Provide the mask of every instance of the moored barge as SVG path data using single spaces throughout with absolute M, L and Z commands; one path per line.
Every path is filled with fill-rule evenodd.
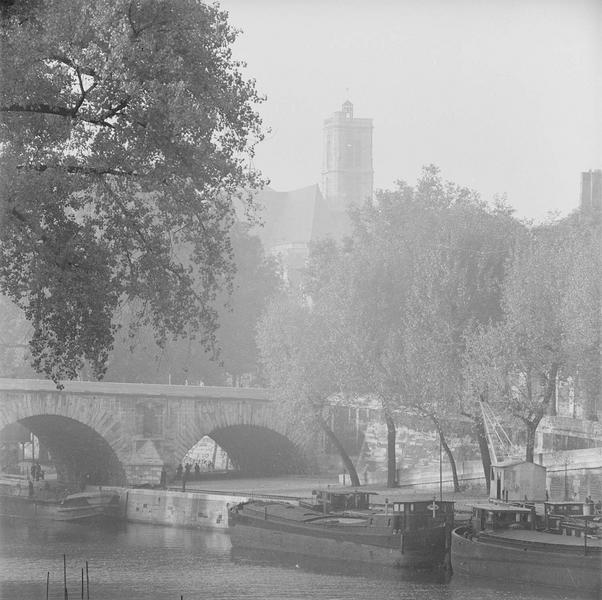
M 93 489 L 71 494 L 66 494 L 61 498 L 57 496 L 57 492 L 52 490 L 34 490 L 23 489 L 20 485 L 0 484 L 0 516 L 33 519 L 47 519 L 59 521 L 86 522 L 97 520 L 118 520 L 121 516 L 121 512 L 118 494 L 109 490 Z
M 602 543 L 595 517 L 583 515 L 561 521 L 551 518 L 552 503 L 545 503 L 545 518 L 537 517 L 534 506 L 520 506 L 493 503 L 473 506 L 473 517 L 469 525 L 456 528 L 452 533 L 452 565 L 454 572 L 494 580 L 511 580 L 541 587 L 550 586 L 572 591 L 575 596 L 584 594 L 588 597 L 598 599 L 602 597 Z M 553 522 L 553 527 L 545 527 Z
M 407 568 L 430 568 L 445 567 L 448 562 L 453 522 L 453 502 L 419 499 L 387 501 L 383 508 L 371 508 L 369 491 L 344 489 L 316 491 L 313 502 L 296 504 L 278 501 L 253 500 L 231 507 L 229 511 L 229 526 L 232 544 L 235 549 L 244 548 L 291 553 L 313 557 Z

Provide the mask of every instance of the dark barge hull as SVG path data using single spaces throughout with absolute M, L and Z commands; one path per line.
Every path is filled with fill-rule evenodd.
M 332 526 L 314 525 L 270 517 L 266 519 L 256 514 L 246 514 L 232 509 L 229 514 L 230 535 L 233 548 L 288 553 L 332 560 L 366 563 L 383 566 L 422 569 L 428 569 L 444 566 L 449 555 L 449 542 L 446 538 L 450 532 L 444 524 L 395 535 L 381 534 L 358 527 L 349 528 Z M 357 531 L 345 531 L 353 528 Z
M 560 543 L 510 539 L 499 536 L 464 537 L 467 532 L 465 526 L 454 529 L 451 536 L 452 556 L 452 565 L 454 572 L 494 580 L 511 580 L 544 587 L 549 586 L 573 591 L 578 594 L 597 599 L 602 598 L 602 549 L 598 547 L 589 548 L 586 555 L 583 546 L 570 546 Z
M 25 497 L 15 496 L 6 496 L 0 495 L 0 516 L 31 519 L 38 518 L 44 518 L 53 519 L 57 512 L 58 508 L 58 502 L 36 500 Z
M 96 521 L 115 520 L 119 518 L 119 505 L 101 506 L 96 505 L 71 507 L 63 506 L 59 501 L 47 500 L 26 497 L 22 496 L 0 495 L 0 516 L 13 518 L 36 519 L 47 519 L 57 521 L 79 522 L 86 523 Z

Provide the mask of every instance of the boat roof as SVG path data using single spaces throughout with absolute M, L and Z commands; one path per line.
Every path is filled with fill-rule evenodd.
M 581 506 L 585 504 L 584 502 L 578 501 L 561 501 L 556 500 L 552 501 L 545 501 L 544 504 L 549 505 L 576 505 Z
M 509 505 L 495 504 L 489 504 L 472 504 L 471 507 L 480 510 L 485 510 L 493 512 L 499 512 L 512 513 L 510 512 L 530 513 L 531 509 L 526 507 Z
M 545 470 L 547 468 L 542 465 L 521 459 L 517 458 L 512 458 L 490 465 L 495 468 L 502 468 L 521 465 L 529 465 L 535 467 Z
M 394 488 L 388 490 L 384 490 L 380 487 L 376 489 L 365 487 L 360 488 L 345 486 L 333 486 L 326 488 L 314 488 L 313 492 L 341 494 L 367 494 L 375 496 L 382 496 L 378 499 L 384 504 L 386 499 L 390 503 L 412 503 L 431 502 L 433 501 L 447 503 L 453 503 L 453 500 L 441 500 L 431 495 L 425 495 L 419 496 L 409 495 L 405 496 L 401 495 L 399 491 Z
M 345 486 L 331 486 L 324 488 L 314 488 L 313 492 L 329 493 L 346 494 L 363 494 L 378 495 L 378 492 L 374 490 L 366 488 L 361 488 Z

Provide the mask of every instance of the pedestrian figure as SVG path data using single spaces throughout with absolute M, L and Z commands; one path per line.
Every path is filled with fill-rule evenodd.
M 28 494 L 29 498 L 33 498 L 34 494 L 34 488 L 33 481 L 31 480 L 29 480 L 28 485 Z
M 181 463 L 177 465 L 176 472 L 176 479 L 178 479 L 182 478 L 183 468 Z
M 161 470 L 160 479 L 160 486 L 162 489 L 166 489 L 167 475 L 164 465 Z
M 200 479 L 200 467 L 198 462 L 196 462 L 194 467 L 195 475 L 195 479 L 198 480 Z
M 186 485 L 188 478 L 190 470 L 191 469 L 186 469 L 182 476 L 182 492 L 185 492 L 186 490 Z
M 37 471 L 35 463 L 32 463 L 30 470 L 32 480 L 35 480 L 36 472 Z

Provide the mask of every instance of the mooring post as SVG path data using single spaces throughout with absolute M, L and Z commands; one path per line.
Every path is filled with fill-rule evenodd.
M 50 573 L 48 570 L 47 574 L 46 585 L 46 600 L 48 600 L 49 596 L 49 579 Z
M 90 596 L 89 595 L 89 581 L 88 566 L 88 562 L 86 559 L 86 586 L 87 596 L 87 600 L 89 600 Z
M 68 600 L 67 577 L 66 579 L 66 554 L 63 555 L 64 569 L 64 600 Z

